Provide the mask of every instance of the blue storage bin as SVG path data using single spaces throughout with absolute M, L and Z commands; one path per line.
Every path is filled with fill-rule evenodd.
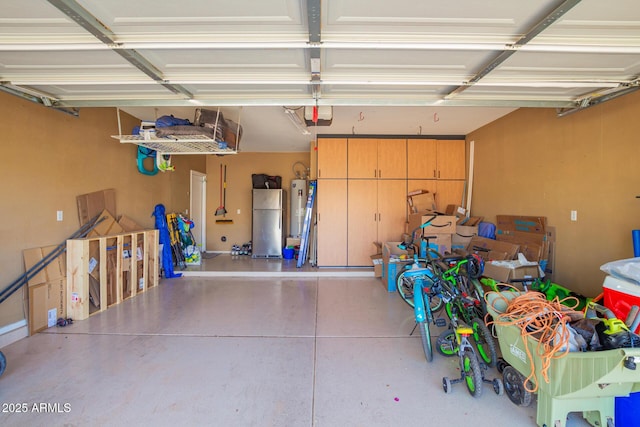
M 615 397 L 615 427 L 634 427 L 638 426 L 638 420 L 640 420 L 640 392 L 632 393 L 627 397 Z

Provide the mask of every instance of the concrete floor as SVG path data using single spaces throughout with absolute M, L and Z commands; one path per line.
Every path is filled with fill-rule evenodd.
M 55 327 L 2 348 L 9 365 L 0 380 L 0 426 L 143 426 L 421 426 L 535 426 L 536 403 L 527 409 L 512 404 L 506 396 L 497 396 L 488 383 L 479 398 L 471 397 L 463 384 L 456 384 L 451 395 L 442 391 L 442 376 L 458 377 L 457 359 L 435 355 L 433 363 L 426 363 L 418 335 L 410 336 L 414 323 L 412 310 L 394 293 L 388 293 L 380 280 L 373 278 L 370 269 L 342 272 L 353 277 L 333 277 L 339 270 L 296 269 L 292 262 L 220 255 L 199 267 L 190 267 L 186 277 L 161 281 L 160 285 L 90 318 L 63 328 Z M 234 277 L 201 277 L 208 271 L 228 272 L 236 268 Z M 587 426 L 586 422 L 572 414 L 567 426 Z M 489 370 L 486 377 L 498 376 L 497 370 Z M 266 277 L 278 270 L 281 277 Z M 310 276 L 294 277 L 305 272 Z

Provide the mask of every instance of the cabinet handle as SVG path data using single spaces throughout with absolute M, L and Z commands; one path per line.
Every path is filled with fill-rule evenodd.
M 318 169 L 318 178 L 322 177 L 321 176 L 321 169 Z
M 440 178 L 440 171 L 438 171 L 438 178 Z
M 436 178 L 436 170 L 433 170 L 433 177 Z
M 382 214 L 378 213 L 378 220 L 380 223 L 381 219 L 381 215 Z
M 374 177 L 377 177 L 377 171 L 378 170 L 374 169 Z
M 380 169 L 378 174 L 379 176 L 377 177 L 382 178 L 382 172 Z

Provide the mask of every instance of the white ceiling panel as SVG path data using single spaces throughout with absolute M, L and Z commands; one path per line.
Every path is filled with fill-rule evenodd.
M 4 0 L 0 22 L 0 89 L 52 108 L 68 109 L 107 106 L 147 109 L 155 114 L 157 108 L 246 107 L 243 120 L 245 131 L 243 150 L 280 151 L 308 145 L 308 137 L 291 123 L 282 106 L 334 106 L 333 124 L 322 132 L 339 133 L 413 134 L 418 127 L 423 135 L 440 134 L 462 135 L 518 107 L 552 107 L 563 113 L 589 107 L 637 89 L 640 84 L 640 11 L 636 0 L 550 0 L 523 2 L 508 0 L 460 0 L 456 2 L 400 0 L 187 0 L 180 2 L 149 0 Z M 440 117 L 458 114 L 457 125 L 444 126 L 444 121 L 424 121 L 424 108 L 437 108 Z M 351 108 L 376 119 L 347 124 L 340 116 Z M 278 138 L 267 137 L 270 126 L 277 130 Z

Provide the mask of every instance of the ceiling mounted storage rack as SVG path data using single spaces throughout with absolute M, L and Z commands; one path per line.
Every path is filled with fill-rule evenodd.
M 122 134 L 120 115 L 120 110 L 117 108 L 119 135 L 112 135 L 112 138 L 119 140 L 122 143 L 129 143 L 144 147 L 148 149 L 153 150 L 160 154 L 177 155 L 185 155 L 214 154 L 218 155 L 237 154 L 241 137 L 241 128 L 239 123 L 237 124 L 236 133 L 231 135 L 235 137 L 234 142 L 218 140 L 205 135 L 194 134 L 184 135 L 174 135 L 170 134 L 162 136 L 157 136 L 152 132 L 142 132 L 137 135 L 130 135 Z M 216 121 L 213 131 L 213 135 L 218 135 L 218 128 L 219 124 Z M 222 136 L 228 134 L 227 132 L 222 132 Z M 170 129 L 170 127 L 165 127 L 164 130 Z M 220 108 L 216 114 L 220 114 Z

